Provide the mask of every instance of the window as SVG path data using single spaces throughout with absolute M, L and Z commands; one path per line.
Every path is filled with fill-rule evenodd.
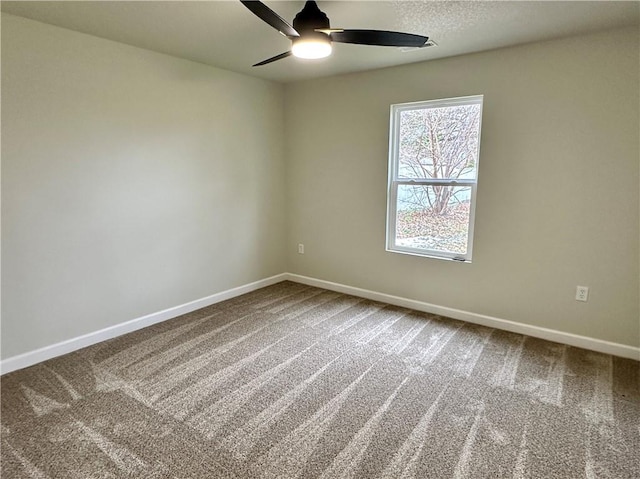
M 391 105 L 387 231 L 387 251 L 471 262 L 477 179 L 483 95 L 467 97 Z

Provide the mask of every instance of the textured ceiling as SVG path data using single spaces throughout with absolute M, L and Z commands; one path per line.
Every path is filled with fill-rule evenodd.
M 325 59 L 312 61 L 289 58 L 265 66 L 252 68 L 253 63 L 288 50 L 291 42 L 256 17 L 237 0 L 180 2 L 164 1 L 110 1 L 104 2 L 82 1 L 14 2 L 2 0 L 1 11 L 132 45 L 267 79 L 284 82 L 428 60 L 624 26 L 640 24 L 640 3 L 634 1 L 616 2 L 500 1 L 496 2 L 478 1 L 318 1 L 319 6 L 330 18 L 332 27 L 392 30 L 427 35 L 439 46 L 403 52 L 400 48 L 336 44 L 333 55 Z M 305 2 L 299 1 L 264 1 L 267 5 L 290 23 Z

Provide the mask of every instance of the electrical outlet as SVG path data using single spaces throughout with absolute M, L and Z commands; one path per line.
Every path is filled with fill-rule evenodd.
M 578 301 L 587 302 L 588 300 L 589 288 L 585 286 L 577 286 L 576 289 L 576 294 L 575 299 Z
M 304 244 L 300 243 L 299 245 L 298 243 L 298 253 L 300 254 L 304 254 Z

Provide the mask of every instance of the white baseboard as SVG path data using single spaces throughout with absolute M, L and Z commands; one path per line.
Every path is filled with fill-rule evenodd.
M 508 331 L 626 358 L 640 360 L 640 348 L 521 323 L 410 299 L 318 279 L 290 273 L 283 273 L 231 289 L 119 324 L 0 361 L 0 374 L 4 374 L 20 369 L 105 341 L 196 310 L 286 280 L 382 302 Z
M 419 301 L 318 279 L 294 274 L 286 273 L 286 279 L 295 282 L 378 301 L 460 320 L 472 323 L 526 335 L 586 349 L 631 359 L 640 360 L 640 348 L 593 338 L 512 321 Z
M 32 351 L 8 358 L 0 361 L 0 374 L 4 374 L 31 366 L 40 362 L 72 352 L 94 344 L 156 324 L 216 303 L 242 295 L 287 279 L 286 273 L 277 275 L 231 289 L 180 305 L 134 319 L 106 328 Z

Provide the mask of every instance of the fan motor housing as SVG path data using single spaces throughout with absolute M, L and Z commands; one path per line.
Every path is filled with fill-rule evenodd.
M 293 28 L 301 34 L 307 34 L 317 29 L 330 29 L 330 21 L 326 14 L 320 10 L 315 1 L 307 1 L 304 7 L 296 16 L 293 21 Z

